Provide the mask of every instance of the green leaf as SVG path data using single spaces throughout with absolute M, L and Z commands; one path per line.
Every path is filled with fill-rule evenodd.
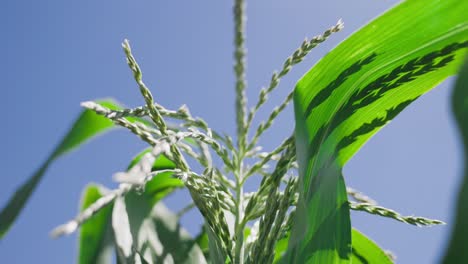
M 17 189 L 6 205 L 2 210 L 0 214 L 0 240 L 5 235 L 29 199 L 51 163 L 59 157 L 76 148 L 83 143 L 95 136 L 113 127 L 113 123 L 104 117 L 97 115 L 92 110 L 84 110 L 74 124 L 67 134 L 53 152 L 34 174 L 22 185 Z M 104 100 L 98 102 L 105 106 L 112 109 L 120 109 L 120 106 L 115 102 L 111 100 Z
M 157 203 L 153 211 L 154 212 L 153 221 L 156 231 L 161 242 L 164 246 L 163 255 L 171 255 L 175 263 L 206 263 L 206 260 L 202 251 L 186 230 L 181 227 L 178 217 L 167 209 L 162 203 Z
M 94 263 L 98 264 L 111 263 L 112 257 L 112 242 L 110 224 L 110 217 L 112 209 L 112 205 L 108 205 L 81 226 L 79 236 L 79 248 L 78 263 L 83 264 Z M 85 190 L 82 199 L 82 210 L 84 210 L 103 196 L 106 192 L 103 188 L 97 185 L 89 185 Z
M 351 231 L 348 206 L 342 168 L 368 139 L 413 101 L 449 76 L 454 74 L 462 61 L 468 44 L 468 24 L 465 17 L 468 12 L 468 2 L 456 0 L 413 0 L 403 2 L 359 30 L 335 48 L 313 67 L 297 84 L 294 96 L 296 123 L 296 152 L 299 165 L 300 185 L 299 189 L 300 193 L 295 223 L 289 243 L 289 248 L 285 263 L 349 263 L 351 250 Z
M 386 253 L 373 241 L 368 238 L 357 230 L 353 228 L 352 233 L 352 248 L 351 263 L 356 264 L 391 264 L 393 263 Z
M 135 192 L 131 192 L 124 197 L 126 198 L 120 198 L 119 206 L 114 206 L 113 217 L 113 228 L 116 239 L 116 245 L 118 248 L 118 256 L 121 263 L 130 263 L 137 258 L 143 258 L 149 263 L 207 263 L 202 251 L 195 241 L 190 236 L 180 225 L 179 220 L 175 214 L 171 212 L 160 201 L 153 207 L 151 199 L 146 199 L 144 194 L 139 194 Z
M 173 177 L 173 174 L 169 172 L 159 174 L 146 184 L 144 191 L 148 199 L 151 199 L 151 205 L 153 205 L 175 189 L 184 187 L 184 183 L 180 179 Z M 175 164 L 164 155 L 159 155 L 156 159 L 153 165 L 152 170 L 153 171 L 169 169 L 175 169 Z M 128 167 L 129 169 L 139 162 L 143 156 L 152 149 L 148 148 L 138 154 L 131 162 Z
M 467 166 L 468 162 L 468 82 L 468 57 L 467 57 L 464 65 L 460 72 L 452 94 L 452 107 L 464 144 L 464 158 L 465 174 L 460 186 L 457 204 L 455 213 L 456 213 L 455 223 L 453 226 L 451 238 L 443 262 L 445 264 L 450 264 L 463 263 L 468 261 L 468 251 L 465 249 L 468 242 L 468 170 Z
M 119 263 L 132 263 L 138 261 L 149 263 L 165 263 L 171 259 L 176 263 L 207 263 L 203 252 L 197 244 L 184 229 L 180 227 L 179 220 L 176 215 L 169 211 L 160 200 L 177 188 L 185 186 L 182 181 L 173 177 L 172 173 L 168 172 L 156 175 L 151 181 L 147 183 L 143 190 L 132 191 L 123 198 L 117 199 L 112 214 L 113 229 Z M 175 168 L 175 164 L 163 155 L 159 155 L 156 159 L 152 169 L 154 171 Z M 139 162 L 141 159 L 150 149 L 146 149 L 135 157 L 127 168 L 129 169 Z
M 120 198 L 113 203 L 98 213 L 82 225 L 80 233 L 80 241 L 79 239 L 80 248 L 79 263 L 108 263 L 108 259 L 101 256 L 107 257 L 110 254 L 108 248 L 108 243 L 113 243 L 114 240 L 121 239 L 119 244 L 121 247 L 126 246 L 131 253 L 132 243 L 126 244 L 123 242 L 128 242 L 126 238 L 131 237 L 128 218 L 122 217 L 116 217 L 114 221 L 118 221 L 113 224 L 124 227 L 119 232 L 117 237 L 112 239 L 111 221 L 112 217 L 111 211 L 118 216 L 127 215 L 126 203 Z M 154 204 L 177 188 L 183 187 L 182 181 L 173 178 L 171 173 L 161 173 L 148 182 L 144 189 L 143 196 L 147 206 L 151 208 Z M 86 189 L 83 201 L 83 209 L 87 207 L 101 197 L 107 193 L 99 187 L 92 185 Z M 164 156 L 158 156 L 155 161 L 152 168 L 153 171 L 175 168 L 175 164 Z M 149 149 L 146 149 L 138 154 L 131 162 L 127 169 L 129 169 L 135 165 Z M 126 229 L 127 226 L 127 236 L 122 239 L 122 234 Z M 136 258 L 141 256 L 131 255 Z
M 351 263 L 356 264 L 392 264 L 392 262 L 389 258 L 387 254 L 374 242 L 361 233 L 357 230 L 353 228 L 352 231 L 352 242 Z M 275 249 L 275 258 L 274 263 L 280 260 L 282 256 L 286 251 L 288 247 L 288 241 L 290 233 L 288 233 L 285 237 L 277 241 Z
M 284 253 L 287 251 L 288 247 L 289 233 L 288 236 L 281 239 L 276 242 L 275 251 L 275 255 L 273 263 L 278 263 L 278 261 L 280 261 Z

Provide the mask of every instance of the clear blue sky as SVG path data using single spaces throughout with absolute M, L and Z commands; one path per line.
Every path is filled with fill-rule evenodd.
M 0 65 L 0 87 L 4 101 L 0 106 L 3 116 L 0 133 L 2 174 L 0 188 L 0 203 L 2 207 L 15 189 L 27 179 L 53 149 L 81 110 L 78 104 L 82 101 L 112 96 L 130 107 L 143 104 L 125 61 L 120 44 L 124 38 L 130 39 L 134 52 L 142 67 L 146 83 L 151 87 L 157 101 L 172 109 L 188 103 L 193 114 L 205 118 L 214 128 L 231 134 L 235 131 L 234 120 L 231 1 L 158 1 L 90 0 L 72 1 L 50 0 L 3 1 L 0 11 L 0 22 L 2 61 Z M 420 215 L 445 220 L 450 225 L 431 228 L 418 228 L 361 213 L 353 213 L 353 224 L 373 238 L 383 247 L 396 253 L 399 263 L 435 263 L 441 253 L 450 230 L 452 202 L 456 194 L 461 168 L 461 151 L 449 105 L 450 84 L 454 80 L 449 80 L 413 104 L 369 142 L 345 168 L 345 177 L 349 185 L 366 193 L 384 205 L 406 214 Z M 52 241 L 47 233 L 55 226 L 74 216 L 77 211 L 80 194 L 85 185 L 92 181 L 115 187 L 110 175 L 124 168 L 131 157 L 146 145 L 122 129 L 100 137 L 56 162 L 50 169 L 29 203 L 9 233 L 0 243 L 0 257 L 4 263 L 73 263 L 76 259 L 76 235 Z M 253 102 L 261 86 L 267 84 L 273 70 L 280 68 L 283 62 L 306 36 L 318 34 L 342 17 L 346 28 L 318 48 L 284 79 L 263 112 L 267 112 L 294 87 L 295 81 L 323 55 L 347 36 L 371 19 L 397 2 L 388 0 L 320 1 L 250 0 L 248 4 L 248 94 Z M 292 109 L 288 108 L 262 142 L 270 150 L 292 131 L 294 121 Z M 200 217 L 195 211 L 183 219 L 191 234 L 198 232 Z M 181 208 L 187 195 L 181 193 L 167 202 L 173 208 Z

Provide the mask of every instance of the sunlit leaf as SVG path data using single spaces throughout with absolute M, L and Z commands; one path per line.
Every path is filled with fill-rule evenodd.
M 277 241 L 275 248 L 275 255 L 273 263 L 277 263 L 281 258 L 288 248 L 288 246 L 289 234 L 288 236 L 281 239 Z
M 131 261 L 136 258 L 144 258 L 147 263 L 207 263 L 203 252 L 197 244 L 181 226 L 178 217 L 167 209 L 161 201 L 152 206 L 152 201 L 145 199 L 145 195 L 132 192 L 125 197 L 125 206 L 121 207 L 121 210 L 116 211 L 114 206 L 114 213 L 113 217 L 116 221 L 116 225 L 113 226 L 115 237 L 124 237 L 127 239 L 116 240 L 117 246 L 123 254 L 118 255 L 121 259 L 121 263 L 132 263 Z M 118 220 L 120 219 L 128 219 L 128 222 Z M 131 237 L 127 237 L 130 233 Z
M 352 244 L 351 263 L 356 264 L 391 264 L 393 263 L 386 253 L 373 241 L 368 238 L 357 230 L 353 228 L 352 233 Z
M 137 252 L 133 251 L 134 242 L 129 223 L 142 216 L 139 214 L 132 215 L 128 217 L 126 203 L 123 198 L 118 198 L 115 202 L 105 208 L 82 225 L 80 233 L 80 259 L 79 263 L 108 263 L 99 261 L 108 259 L 101 256 L 108 256 L 109 252 L 107 245 L 109 241 L 118 245 L 117 249 L 121 262 L 124 263 L 142 258 Z M 182 181 L 173 177 L 171 173 L 162 173 L 157 175 L 146 185 L 144 189 L 139 190 L 140 194 L 133 192 L 129 197 L 133 197 L 136 193 L 142 201 L 137 201 L 145 206 L 140 209 L 149 213 L 153 206 L 159 201 L 177 188 L 183 187 Z M 106 193 L 96 186 L 92 186 L 86 189 L 83 201 L 83 208 L 88 206 Z M 153 171 L 176 168 L 172 162 L 162 155 L 157 157 L 152 168 Z M 128 169 L 134 166 L 149 149 L 139 153 L 131 162 Z M 112 240 L 111 218 L 112 220 L 112 225 L 119 230 Z M 111 207 L 113 209 L 111 214 Z
M 153 205 L 158 201 L 174 190 L 175 188 L 179 188 L 184 187 L 184 183 L 180 179 L 173 177 L 173 174 L 169 172 L 164 172 L 166 173 L 161 173 L 156 176 L 145 185 L 144 192 L 147 197 L 151 197 Z M 175 169 L 175 164 L 164 155 L 159 155 L 156 159 L 152 168 L 152 171 L 155 171 L 169 169 Z M 128 167 L 128 170 L 135 165 L 142 158 L 144 154 L 148 153 L 151 149 L 146 149 L 138 154 L 131 162 Z
M 182 181 L 173 177 L 171 172 L 158 174 L 141 190 L 136 190 L 129 193 L 124 197 L 119 199 L 119 205 L 116 210 L 114 205 L 113 217 L 113 231 L 115 235 L 118 257 L 120 263 L 131 263 L 137 259 L 143 263 L 206 263 L 203 252 L 197 244 L 190 236 L 180 225 L 179 220 L 176 215 L 169 211 L 160 200 L 175 189 L 184 186 Z M 175 168 L 175 164 L 163 155 L 159 155 L 156 159 L 152 169 L 154 171 Z M 149 149 L 147 149 L 136 156 L 129 165 L 129 169 L 137 163 Z
M 350 259 L 352 264 L 391 264 L 392 262 L 388 256 L 377 244 L 355 229 L 352 229 L 352 250 Z M 274 263 L 280 260 L 282 256 L 286 251 L 288 247 L 288 242 L 289 234 L 277 242 L 275 249 L 275 259 Z
M 89 110 L 84 110 L 80 115 L 64 138 L 52 153 L 34 174 L 22 185 L 17 189 L 6 205 L 2 210 L 0 214 L 0 239 L 5 235 L 27 202 L 50 165 L 53 161 L 87 141 L 93 137 L 113 127 L 113 123 L 104 117 L 100 116 Z M 103 100 L 98 102 L 111 109 L 120 109 L 121 107 L 117 103 L 112 100 Z
M 110 217 L 112 209 L 112 205 L 108 205 L 81 226 L 79 234 L 79 247 L 78 264 L 86 264 L 91 263 L 102 264 L 111 263 L 112 253 L 112 241 L 110 225 Z M 103 188 L 97 185 L 89 185 L 85 190 L 82 199 L 82 211 L 95 202 L 107 192 Z
M 289 250 L 285 259 L 285 263 L 349 263 L 351 250 L 351 232 L 349 211 L 344 180 L 342 174 L 342 168 L 345 164 L 367 140 L 412 102 L 451 75 L 455 74 L 462 61 L 468 45 L 468 24 L 466 17 L 468 10 L 468 2 L 455 0 L 438 1 L 434 0 L 414 0 L 405 1 L 376 19 L 355 33 L 334 49 L 315 65 L 297 84 L 294 96 L 296 123 L 296 142 L 300 179 L 300 194 L 295 221 L 289 243 Z

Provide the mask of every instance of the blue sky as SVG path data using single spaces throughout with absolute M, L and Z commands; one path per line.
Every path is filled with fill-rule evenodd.
M 4 114 L 0 138 L 3 150 L 0 154 L 3 170 L 0 188 L 0 205 L 4 205 L 17 186 L 24 182 L 48 155 L 81 111 L 78 103 L 90 99 L 113 97 L 129 106 L 144 104 L 125 62 L 120 43 L 127 37 L 143 70 L 145 80 L 159 103 L 173 109 L 187 103 L 194 115 L 203 117 L 213 128 L 231 134 L 235 132 L 232 45 L 231 1 L 147 1 L 104 0 L 98 1 L 20 0 L 4 2 L 0 11 L 0 22 L 2 61 L 0 65 L 0 85 L 4 101 L 0 106 Z M 449 105 L 451 79 L 414 103 L 378 134 L 353 158 L 345 169 L 345 177 L 349 185 L 364 192 L 386 206 L 401 212 L 441 219 L 448 222 L 446 227 L 418 228 L 360 213 L 352 213 L 354 225 L 398 256 L 398 263 L 435 263 L 441 253 L 450 230 L 452 208 L 461 170 L 461 151 Z M 88 182 L 97 182 L 114 188 L 110 175 L 124 168 L 133 155 L 146 146 L 140 140 L 122 129 L 100 137 L 56 162 L 50 169 L 29 203 L 7 236 L 0 243 L 0 256 L 5 263 L 70 263 L 76 260 L 76 235 L 52 241 L 48 236 L 50 229 L 75 215 L 82 190 Z M 249 64 L 247 73 L 250 104 L 254 103 L 260 87 L 267 84 L 273 70 L 280 68 L 285 58 L 291 54 L 306 36 L 317 35 L 343 17 L 346 28 L 316 49 L 283 80 L 260 116 L 264 117 L 294 86 L 295 82 L 322 56 L 347 36 L 396 2 L 388 0 L 314 1 L 255 0 L 248 3 L 247 43 Z M 290 107 L 261 142 L 267 149 L 271 149 L 293 130 L 294 118 Z M 198 232 L 201 217 L 194 211 L 182 220 L 192 234 Z M 182 193 L 168 199 L 169 207 L 182 208 L 188 194 Z

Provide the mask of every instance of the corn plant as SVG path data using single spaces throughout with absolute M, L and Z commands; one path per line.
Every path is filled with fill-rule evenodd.
M 143 78 L 143 74 L 128 40 L 122 44 L 126 60 L 144 102 L 139 108 L 125 108 L 112 100 L 90 101 L 81 104 L 85 109 L 59 146 L 36 173 L 20 187 L 0 214 L 0 237 L 4 236 L 53 161 L 98 134 L 115 127 L 124 127 L 149 145 L 131 161 L 126 171 L 115 173 L 113 177 L 118 184 L 116 190 L 93 184 L 85 188 L 81 204 L 82 209 L 76 217 L 52 231 L 54 237 L 70 234 L 79 230 L 79 263 L 109 263 L 115 250 L 119 263 L 392 263 L 395 256 L 381 248 L 359 231 L 351 227 L 350 210 L 360 211 L 417 226 L 439 225 L 444 222 L 423 217 L 405 216 L 381 205 L 364 194 L 345 184 L 342 168 L 367 140 L 416 99 L 456 72 L 462 62 L 468 46 L 468 2 L 455 0 L 418 0 L 404 1 L 361 28 L 326 55 L 300 79 L 281 104 L 274 108 L 263 122 L 254 125 L 254 118 L 286 75 L 316 47 L 343 28 L 341 20 L 319 35 L 304 41 L 271 76 L 270 82 L 261 90 L 254 104 L 249 109 L 246 93 L 245 0 L 235 0 L 233 9 L 234 25 L 234 53 L 236 136 L 229 136 L 215 130 L 201 118 L 193 116 L 186 105 L 175 110 L 167 108 L 155 100 Z M 292 101 L 295 109 L 295 129 L 271 151 L 264 151 L 257 142 Z M 204 229 L 194 239 L 179 225 L 179 217 L 192 208 L 196 208 L 204 218 Z M 186 188 L 191 196 L 186 208 L 178 213 L 171 212 L 161 200 L 178 188 Z M 263 178 L 255 192 L 244 192 L 245 182 L 253 176 Z

